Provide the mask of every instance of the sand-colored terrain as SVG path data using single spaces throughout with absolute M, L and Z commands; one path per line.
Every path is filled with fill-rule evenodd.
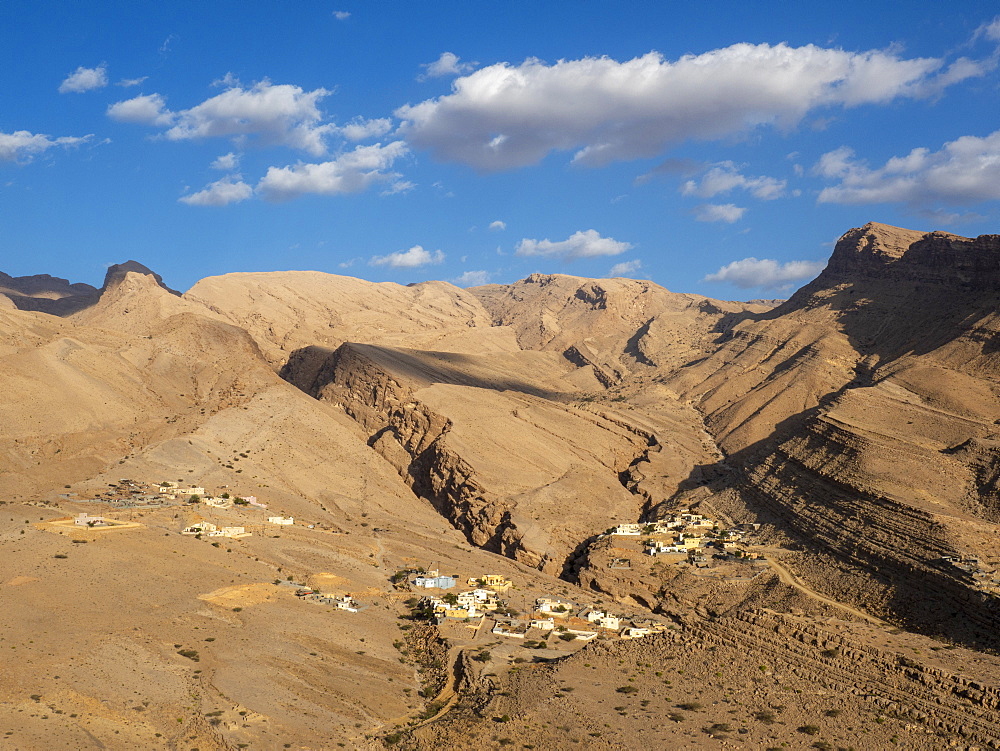
M 783 303 L 729 303 L 671 292 L 649 282 L 535 275 L 517 283 L 462 290 L 441 281 L 405 287 L 310 272 L 228 275 L 203 280 L 182 296 L 134 261 L 111 268 L 101 290 L 52 277 L 0 277 L 0 704 L 0 748 L 28 749 L 635 748 L 979 748 L 1000 746 L 996 618 L 1000 392 L 999 236 L 971 239 L 872 224 L 845 233 L 821 276 Z M 512 580 L 501 612 L 433 621 L 420 605 L 415 571 L 430 568 L 459 578 L 452 595 L 470 589 L 465 580 L 496 573 Z M 647 555 L 651 523 L 690 507 L 717 530 L 750 530 L 735 554 L 721 544 L 663 558 Z M 560 626 L 504 635 L 535 608 L 538 597 L 569 602 Z M 587 611 L 615 613 L 643 633 L 626 640 L 614 629 L 588 632 Z M 162 482 L 199 488 L 217 504 L 156 495 Z M 81 512 L 114 520 L 108 527 L 77 527 L 72 518 Z M 636 532 L 607 535 L 610 527 L 639 522 Z

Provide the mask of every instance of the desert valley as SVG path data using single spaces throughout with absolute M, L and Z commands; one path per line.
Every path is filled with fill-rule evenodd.
M 101 289 L 51 276 L 0 277 L 0 651 L 0 748 L 7 749 L 610 749 L 665 748 L 967 749 L 1000 747 L 1000 552 L 1000 305 L 1000 234 L 971 238 L 871 224 L 844 233 L 821 275 L 784 301 L 726 302 L 667 290 L 651 282 L 534 274 L 514 284 L 462 288 L 440 281 L 404 286 L 314 272 L 237 273 L 203 279 L 182 295 L 136 261 L 112 267 Z

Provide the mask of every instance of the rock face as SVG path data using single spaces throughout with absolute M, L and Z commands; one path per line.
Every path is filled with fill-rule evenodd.
M 593 366 L 602 382 L 609 386 L 619 383 L 629 374 L 677 366 L 701 354 L 711 332 L 725 315 L 748 311 L 763 311 L 770 306 L 720 302 L 695 295 L 673 293 L 653 283 L 622 278 L 594 280 L 562 275 L 533 274 L 522 281 L 509 285 L 487 285 L 470 289 L 489 312 L 495 325 L 513 327 L 521 348 L 560 352 L 576 364 Z
M 939 559 L 944 555 L 980 556 L 989 568 L 997 563 L 989 538 L 998 518 L 995 476 L 1000 362 L 997 357 L 997 265 L 1000 260 L 1000 236 L 969 239 L 937 232 L 924 234 L 871 223 L 842 236 L 824 273 L 773 311 L 735 322 L 716 351 L 703 360 L 668 374 L 665 383 L 695 401 L 737 476 L 733 483 L 743 496 L 730 510 L 742 517 L 768 519 L 819 553 L 804 566 L 813 583 L 836 597 L 921 626 L 992 644 L 993 598 Z
M 318 399 L 340 405 L 366 432 L 369 444 L 394 466 L 415 493 L 429 501 L 474 543 L 557 575 L 578 543 L 623 518 L 636 518 L 642 501 L 623 488 L 617 476 L 645 451 L 652 436 L 630 425 L 569 404 L 581 378 L 572 365 L 554 353 L 463 355 L 348 343 L 332 352 L 312 349 L 295 353 L 281 375 Z M 582 493 L 592 498 L 591 504 L 578 504 Z M 591 376 L 590 388 L 600 388 Z

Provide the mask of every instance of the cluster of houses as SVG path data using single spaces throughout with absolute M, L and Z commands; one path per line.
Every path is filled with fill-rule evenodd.
M 167 483 L 160 485 L 157 489 L 159 496 L 170 500 L 183 500 L 188 503 L 201 502 L 210 507 L 228 509 L 234 505 L 245 506 L 252 506 L 263 509 L 268 509 L 267 504 L 261 502 L 254 496 L 232 496 L 226 491 L 219 496 L 207 495 L 204 487 L 191 486 L 187 487 Z
M 351 595 L 338 595 L 322 593 L 307 587 L 301 587 L 295 592 L 296 596 L 308 601 L 330 605 L 336 609 L 352 613 L 356 613 L 363 609 Z
M 562 639 L 588 641 L 601 635 L 624 639 L 639 638 L 664 629 L 664 625 L 652 621 L 628 622 L 621 616 L 606 611 L 588 607 L 583 608 L 569 601 L 544 597 L 536 598 L 531 614 L 520 616 L 507 608 L 500 595 L 505 593 L 514 585 L 508 578 L 493 573 L 467 579 L 469 590 L 441 595 L 427 595 L 420 600 L 420 605 L 429 611 L 437 623 L 459 622 L 477 631 L 489 616 L 493 621 L 492 634 L 523 640 L 533 632 L 542 639 L 556 631 Z M 457 584 L 460 577 L 440 574 L 436 569 L 419 574 L 411 581 L 412 586 L 423 589 L 453 589 Z
M 557 632 L 560 638 L 568 640 L 590 641 L 601 635 L 612 638 L 627 639 L 641 638 L 666 629 L 665 625 L 646 619 L 629 622 L 622 616 L 603 610 L 590 607 L 580 607 L 571 602 L 548 598 L 537 598 L 533 614 L 524 618 L 497 618 L 492 633 L 499 636 L 526 640 L 533 630 L 544 636 L 548 632 Z
M 988 569 L 978 557 L 946 556 L 941 557 L 941 562 L 949 566 L 961 576 L 972 580 L 973 585 L 1000 595 L 1000 572 L 994 569 Z
M 109 504 L 116 508 L 158 508 L 168 504 L 169 500 L 158 493 L 154 486 L 124 478 L 115 483 L 110 483 L 106 491 L 95 493 L 91 501 Z M 69 499 L 74 498 L 74 494 L 66 494 L 62 497 Z
M 485 614 L 494 612 L 503 606 L 503 602 L 499 599 L 499 595 L 509 590 L 513 583 L 502 575 L 486 574 L 480 577 L 467 578 L 466 585 L 474 588 L 456 594 L 449 593 L 440 597 L 430 595 L 423 598 L 421 604 L 432 612 L 436 618 L 442 619 L 477 620 L 476 627 L 480 625 Z M 458 575 L 443 575 L 437 570 L 430 570 L 417 575 L 412 582 L 413 587 L 425 589 L 453 589 L 459 581 Z
M 205 487 L 189 486 L 166 482 L 152 484 L 124 478 L 115 483 L 109 483 L 107 490 L 95 493 L 91 501 L 108 503 L 120 508 L 153 508 L 173 505 L 178 502 L 184 503 L 201 502 L 209 506 L 220 508 L 228 508 L 233 505 L 252 506 L 267 510 L 267 504 L 261 502 L 254 496 L 231 496 L 225 491 L 217 497 L 207 493 Z M 74 494 L 65 494 L 65 498 L 72 498 Z
M 741 524 L 729 529 L 721 529 L 715 521 L 703 515 L 683 509 L 664 518 L 647 524 L 621 524 L 609 530 L 606 535 L 630 536 L 642 538 L 645 552 L 651 556 L 680 554 L 686 557 L 703 559 L 702 550 L 706 548 L 715 548 L 726 557 L 743 557 L 744 553 L 739 544 L 747 534 L 759 530 L 760 524 Z

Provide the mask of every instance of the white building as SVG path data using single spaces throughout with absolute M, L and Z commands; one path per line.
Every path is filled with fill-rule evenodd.
M 637 524 L 620 524 L 612 530 L 612 534 L 617 535 L 624 535 L 637 536 L 641 534 L 644 526 Z
M 183 530 L 181 534 L 189 535 L 206 534 L 210 534 L 218 531 L 218 527 L 210 522 L 200 522 L 191 525 Z
M 208 536 L 215 537 L 240 538 L 242 537 L 251 536 L 252 533 L 247 533 L 244 526 L 230 526 L 226 527 L 222 527 L 214 531 L 208 533 Z
M 355 613 L 359 610 L 357 602 L 349 595 L 345 595 L 334 600 L 334 604 L 337 609 Z
M 89 516 L 87 513 L 83 512 L 74 517 L 74 525 L 77 526 L 86 527 L 105 526 L 107 523 L 103 516 Z
M 546 598 L 540 598 L 536 600 L 536 610 L 542 613 L 551 614 L 560 617 L 566 617 L 571 613 L 574 607 L 572 603 Z
M 267 522 L 271 524 L 277 525 L 288 526 L 294 524 L 294 517 L 289 517 L 273 516 L 267 518 Z
M 184 488 L 169 486 L 159 486 L 158 491 L 162 494 L 181 495 L 185 495 L 189 496 L 196 495 L 202 496 L 205 495 L 205 489 L 202 487 L 192 487 Z

